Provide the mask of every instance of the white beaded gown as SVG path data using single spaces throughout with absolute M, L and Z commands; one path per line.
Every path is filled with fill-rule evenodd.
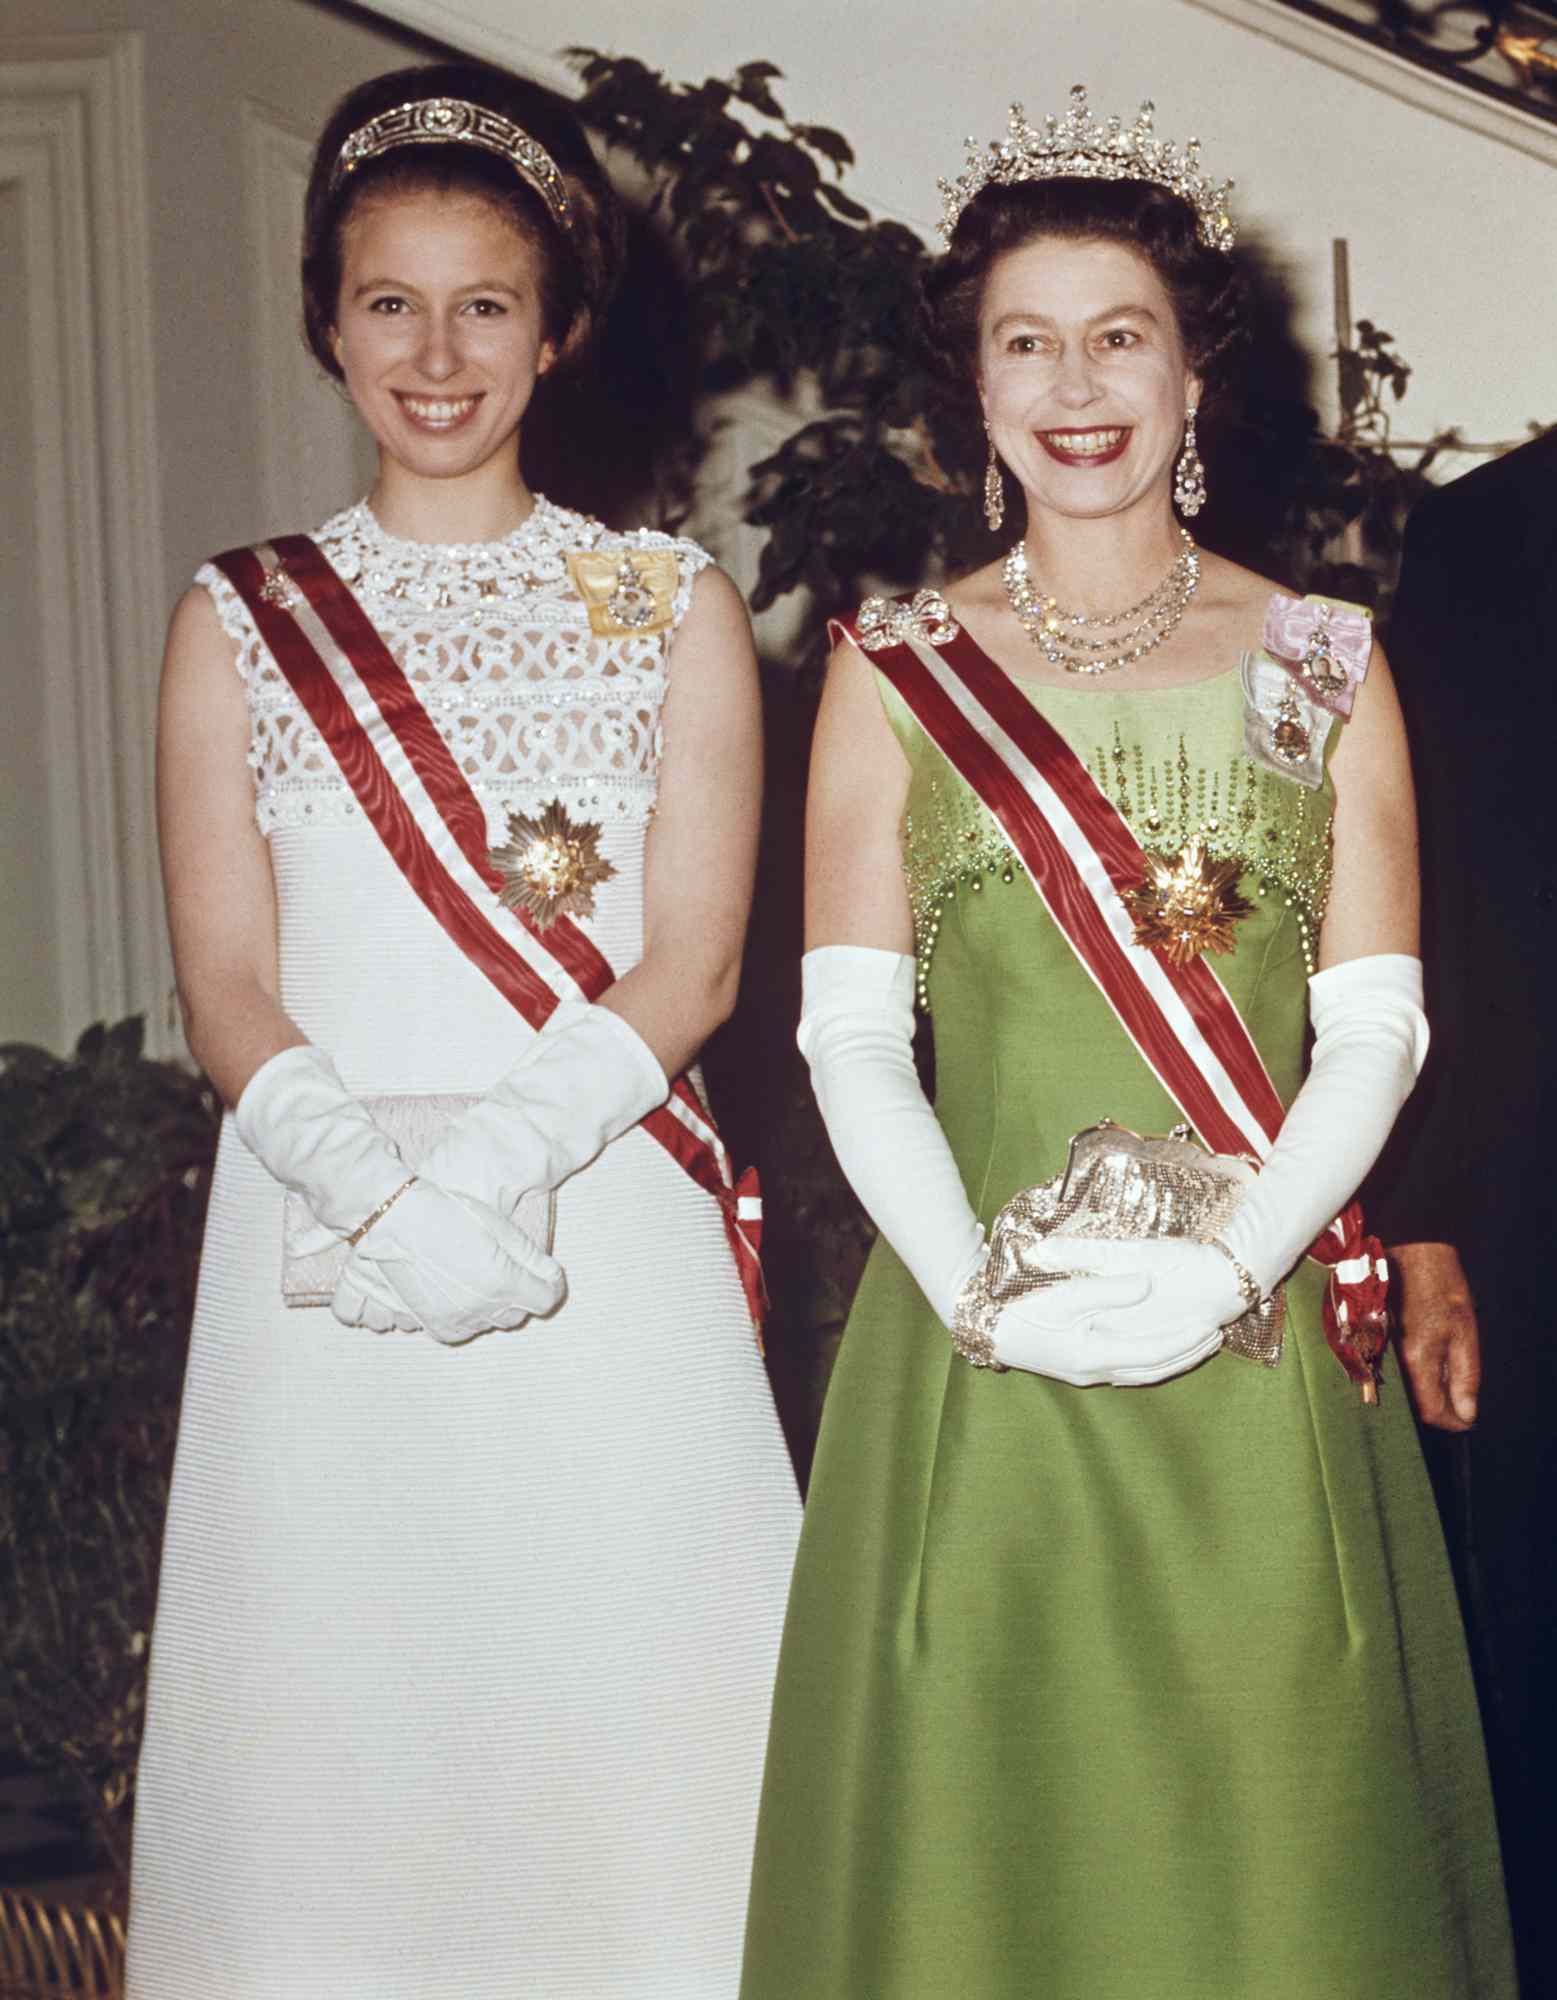
M 282 1193 L 227 1119 L 222 1133 L 205 1243 L 165 1546 L 136 1813 L 128 1994 L 142 2000 L 734 2000 L 775 1656 L 800 1515 L 796 1488 L 718 1208 L 652 1138 L 635 1128 L 559 1190 L 555 1244 L 570 1290 L 554 1317 L 451 1349 L 420 1335 L 378 1335 L 281 1302 Z M 677 556 L 679 624 L 704 553 L 650 532 L 623 537 L 540 499 L 527 523 L 500 544 L 433 548 L 391 539 L 360 502 L 315 536 L 386 640 L 486 807 L 494 842 L 510 806 L 534 813 L 553 798 L 604 827 L 600 851 L 616 866 L 584 926 L 619 976 L 642 955 L 643 869 L 672 633 L 594 638 L 564 562 L 572 548 L 671 547 Z M 198 576 L 214 597 L 248 694 L 257 811 L 276 877 L 283 1005 L 360 1094 L 480 1091 L 511 1064 L 530 1032 L 410 892 L 358 809 L 230 585 L 209 565 Z

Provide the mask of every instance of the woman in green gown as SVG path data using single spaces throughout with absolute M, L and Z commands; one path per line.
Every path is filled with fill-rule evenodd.
M 1301 1254 L 1363 1179 L 1423 1055 L 1412 793 L 1387 667 L 1354 611 L 1335 620 L 1363 638 L 1344 697 L 1260 644 L 1304 609 L 1243 568 L 1185 547 L 1172 505 L 1194 512 L 1202 480 L 1186 416 L 1215 385 L 1238 333 L 1224 196 L 1138 136 L 1139 175 L 1099 173 L 1110 138 L 1081 105 L 1048 136 L 1020 126 L 950 191 L 951 245 L 926 287 L 931 339 L 978 394 L 993 449 L 1025 496 L 1026 527 L 1013 555 L 910 607 L 868 605 L 834 654 L 812 765 L 803 1043 L 838 1156 L 880 1229 L 830 1387 L 786 1628 L 758 1840 L 742 2000 L 1501 2000 L 1515 1991 L 1497 1843 L 1458 1612 L 1405 1393 L 1395 1377 L 1367 1401 L 1326 1343 L 1323 1272 Z M 907 641 L 921 660 L 953 635 L 965 658 L 1052 723 L 1147 855 L 1197 865 L 1216 892 L 1180 942 L 1206 948 L 1287 1112 L 1257 1182 L 1219 1242 L 1052 1242 L 1057 1281 L 971 1327 L 990 1223 L 1016 1193 L 1061 1172 L 1072 1135 L 1103 1120 L 1162 1135 L 1183 1115 L 1040 895 L 1006 828 L 939 748 L 885 666 Z M 1221 1350 L 1222 1330 L 1285 1279 L 1285 1347 L 1273 1367 Z M 934 1022 L 937 1096 L 929 1110 L 909 1053 L 915 985 Z M 1162 953 L 1146 911 L 1131 949 Z

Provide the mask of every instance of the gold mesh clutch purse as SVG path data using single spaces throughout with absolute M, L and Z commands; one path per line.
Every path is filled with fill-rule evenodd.
M 957 1303 L 957 1344 L 971 1361 L 993 1364 L 992 1331 L 1002 1309 L 1017 1298 L 1081 1273 L 1050 1268 L 1054 1252 L 1046 1240 L 1174 1238 L 1210 1243 L 1232 1219 L 1257 1171 L 1247 1159 L 1208 1152 L 1182 1124 L 1165 1136 L 1141 1136 L 1106 1119 L 1073 1137 L 1064 1171 L 1051 1180 L 1019 1192 L 998 1213 L 991 1228 L 987 1261 Z M 1224 1349 L 1274 1368 L 1282 1356 L 1285 1296 L 1281 1287 L 1225 1328 Z
M 317 1221 L 300 1196 L 289 1190 L 284 1201 L 281 1292 L 288 1307 L 328 1306 L 350 1251 L 346 1242 Z M 447 1126 L 478 1100 L 475 1094 L 401 1094 L 368 1097 L 361 1100 L 374 1122 L 395 1147 L 409 1171 L 414 1172 Z M 552 1249 L 555 1221 L 555 1196 L 548 1190 L 526 1192 L 512 1220 L 548 1253 Z

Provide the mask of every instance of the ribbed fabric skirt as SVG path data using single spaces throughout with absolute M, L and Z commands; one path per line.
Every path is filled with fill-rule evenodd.
M 550 1320 L 447 1349 L 420 1335 L 377 1336 L 279 1303 L 282 1192 L 227 1125 L 213 1192 L 166 1543 L 136 1820 L 129 1995 L 146 2000 L 733 2000 L 772 1679 L 800 1508 L 718 1210 L 647 1135 L 630 1133 L 560 1191 L 556 1250 L 569 1275 L 569 1299 Z M 345 887 L 320 886 L 289 952 L 286 892 L 300 843 L 340 853 L 333 879 L 371 897 L 380 856 L 364 832 L 277 837 L 288 1005 L 359 1089 L 476 1088 L 514 1052 L 514 1023 L 418 908 L 390 898 L 374 966 L 435 965 L 445 975 L 392 990 L 347 965 Z

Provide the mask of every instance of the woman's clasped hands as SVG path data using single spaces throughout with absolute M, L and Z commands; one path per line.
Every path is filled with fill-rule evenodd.
M 549 1313 L 560 1303 L 566 1288 L 562 1267 L 518 1225 L 493 1210 L 418 1175 L 354 1247 L 330 1304 L 337 1319 L 378 1332 L 420 1330 L 449 1345 L 491 1329 L 514 1330 L 533 1315 Z
M 558 1305 L 566 1288 L 561 1266 L 496 1208 L 448 1190 L 429 1174 L 413 1175 L 364 1105 L 347 1090 L 325 1052 L 306 1044 L 285 1048 L 259 1067 L 234 1109 L 239 1134 L 276 1179 L 298 1194 L 329 1235 L 356 1241 L 331 1303 L 337 1320 L 379 1331 L 420 1329 L 443 1343 L 458 1343 L 490 1328 L 511 1328 Z
M 1058 1274 L 1053 1281 L 1005 1305 L 991 1332 L 995 1360 L 1003 1367 L 1046 1375 L 1075 1386 L 1141 1386 L 1165 1381 L 1201 1364 L 1222 1346 L 1224 1328 L 1247 1308 L 1230 1262 L 1212 1246 L 1183 1240 L 1066 1239 L 1056 1235 L 1046 1239 L 1045 1258 Z
M 919 1080 L 912 1055 L 914 963 L 909 956 L 869 947 L 824 946 L 807 953 L 802 965 L 803 1010 L 799 1036 L 829 1136 L 852 1185 L 948 1330 L 952 1330 L 988 1253 L 956 1160 Z M 1224 1326 L 1240 1316 L 1247 1305 L 1230 1260 L 1213 1247 L 1187 1242 L 1064 1238 L 1047 1237 L 1041 1257 L 1056 1279 L 1007 1304 L 989 1329 L 996 1364 L 1080 1386 L 1150 1384 L 1183 1373 L 1218 1350 Z
M 565 1282 L 559 1265 L 512 1219 L 527 1191 L 555 1189 L 666 1098 L 670 1084 L 653 1051 L 624 1019 L 607 1008 L 572 998 L 558 1006 L 542 1032 L 527 1043 L 514 1065 L 438 1140 L 421 1165 L 422 1178 L 391 1206 L 355 1247 L 333 1301 L 337 1317 L 383 1330 L 382 1314 L 397 1328 L 396 1301 L 424 1311 L 416 1322 L 440 1339 L 461 1339 L 490 1327 L 512 1329 L 529 1314 L 549 1312 L 560 1302 Z M 450 1206 L 463 1217 L 463 1226 L 451 1225 Z M 417 1201 L 424 1184 L 434 1200 Z M 408 1203 L 411 1215 L 396 1227 Z

